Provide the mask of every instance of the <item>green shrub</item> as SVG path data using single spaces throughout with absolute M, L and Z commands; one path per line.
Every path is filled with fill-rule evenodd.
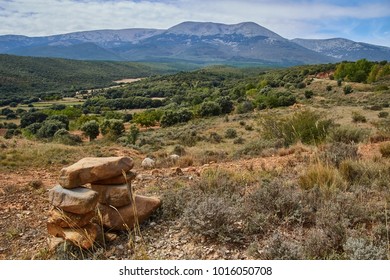
M 349 94 L 353 92 L 352 86 L 350 85 L 345 85 L 343 89 L 343 91 L 345 95 Z
M 386 118 L 390 115 L 389 114 L 388 112 L 382 111 L 383 112 L 379 112 L 378 115 L 379 118 Z
M 288 92 L 270 92 L 264 95 L 262 94 L 258 96 L 257 95 L 256 102 L 257 106 L 259 109 L 272 108 L 290 106 L 296 103 L 296 99 L 294 95 L 292 93 Z
M 352 144 L 338 143 L 334 143 L 327 145 L 320 155 L 321 159 L 324 161 L 337 167 L 339 166 L 341 162 L 347 159 L 352 159 L 356 160 L 358 157 L 358 153 L 357 155 L 358 148 L 357 146 Z
M 222 135 L 221 137 L 218 133 L 214 132 L 211 132 L 209 136 L 209 141 L 212 143 L 221 143 L 222 141 Z
M 380 145 L 380 152 L 382 156 L 382 157 L 389 158 L 390 158 L 390 143 L 385 143 Z
M 239 114 L 243 114 L 248 113 L 253 111 L 254 107 L 252 102 L 250 101 L 246 101 L 239 103 L 236 107 L 236 113 Z
M 187 122 L 193 118 L 193 113 L 187 109 L 180 109 L 182 110 L 174 111 L 165 111 L 162 116 L 160 122 L 160 123 L 162 127 L 166 127 L 174 125 L 178 123 L 183 123 Z
M 209 101 L 210 102 L 206 102 L 202 103 L 198 111 L 198 114 L 202 117 L 213 116 L 217 116 L 221 114 L 222 113 L 222 109 L 220 105 L 219 104 L 215 102 Z
M 337 190 L 345 187 L 345 184 L 337 169 L 333 168 L 334 167 L 324 165 L 320 163 L 318 163 L 308 167 L 305 173 L 299 177 L 298 182 L 301 188 L 305 190 L 309 190 L 313 188 L 318 187 L 324 194 L 331 195 Z
M 345 126 L 340 126 L 342 127 L 337 127 L 331 130 L 330 137 L 331 140 L 335 142 L 339 142 L 347 144 L 359 143 L 365 141 L 368 137 L 370 133 L 370 131 L 365 129 L 358 128 Z
M 42 138 L 49 138 L 53 137 L 56 132 L 61 129 L 63 129 L 65 128 L 65 124 L 63 122 L 56 120 L 47 120 L 43 122 L 41 126 L 36 133 L 37 137 Z
M 388 187 L 388 182 L 390 179 L 390 166 L 379 162 L 365 161 L 360 161 L 346 160 L 342 162 L 341 161 L 339 169 L 341 174 L 346 180 L 352 184 L 370 186 Z
M 82 138 L 81 140 L 80 136 L 71 134 L 65 129 L 60 129 L 54 134 L 53 141 L 66 145 L 77 145 L 81 143 L 82 143 Z
M 236 138 L 237 136 L 237 132 L 236 130 L 232 128 L 228 128 L 225 132 L 225 138 L 232 139 Z
M 39 111 L 35 111 L 37 112 L 27 112 L 22 116 L 20 125 L 22 129 L 34 123 L 41 123 L 47 119 L 48 115 Z
M 384 242 L 380 247 L 372 243 L 374 242 L 368 240 L 364 238 L 357 238 L 350 237 L 346 241 L 343 247 L 348 259 L 353 260 L 383 260 L 387 259 L 387 246 Z
M 270 238 L 266 241 L 266 245 L 264 249 L 264 258 L 270 260 L 295 260 L 302 259 L 302 254 L 300 244 L 291 240 L 291 241 L 286 238 L 282 237 L 280 234 L 276 233 Z
M 299 141 L 305 144 L 316 144 L 322 142 L 326 137 L 330 129 L 333 125 L 332 121 L 328 119 L 324 119 L 320 113 L 308 110 L 305 110 L 295 113 L 291 116 L 285 117 L 265 116 L 259 121 L 262 129 L 263 135 L 266 139 L 281 139 L 284 145 L 288 146 Z
M 206 196 L 201 196 L 188 202 L 183 213 L 183 223 L 193 232 L 205 236 L 212 239 L 217 239 L 224 242 L 238 241 L 242 235 L 242 230 L 236 226 L 236 223 L 239 219 L 240 214 L 230 199 L 224 196 L 221 196 L 214 194 Z
M 313 97 L 314 95 L 313 91 L 309 90 L 306 90 L 304 94 L 305 96 L 305 98 L 309 99 Z
M 361 123 L 366 123 L 367 121 L 366 117 L 360 113 L 355 111 L 353 112 L 352 113 L 352 121 L 356 123 L 360 122 Z

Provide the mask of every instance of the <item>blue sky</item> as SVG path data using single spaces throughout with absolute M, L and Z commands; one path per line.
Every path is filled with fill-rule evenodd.
M 253 21 L 289 39 L 298 38 L 313 38 L 318 39 L 339 37 L 381 45 L 390 46 L 390 0 L 330 0 L 326 1 L 314 0 L 205 0 L 82 0 L 0 0 L 0 35 L 9 34 L 18 34 L 30 36 L 40 36 L 88 30 L 136 28 L 140 27 L 165 29 L 184 21 L 210 21 L 230 24 L 248 21 Z

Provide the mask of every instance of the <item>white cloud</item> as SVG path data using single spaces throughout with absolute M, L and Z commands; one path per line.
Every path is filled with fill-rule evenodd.
M 0 34 L 21 34 L 33 36 L 64 33 L 84 30 L 107 29 L 117 29 L 141 27 L 154 28 L 167 28 L 184 21 L 208 21 L 230 23 L 236 23 L 246 21 L 254 21 L 288 38 L 301 37 L 333 37 L 332 34 L 348 34 L 348 30 L 343 31 L 340 25 L 340 19 L 355 19 L 360 20 L 384 17 L 390 17 L 390 1 L 385 1 L 380 4 L 374 1 L 364 2 L 358 5 L 339 6 L 335 0 L 333 4 L 327 4 L 323 1 L 259 0 L 208 0 L 204 1 L 196 0 L 173 0 L 163 1 L 151 0 L 147 1 L 115 0 L 108 1 L 96 0 L 54 0 L 50 1 L 40 0 L 13 0 L 0 3 Z

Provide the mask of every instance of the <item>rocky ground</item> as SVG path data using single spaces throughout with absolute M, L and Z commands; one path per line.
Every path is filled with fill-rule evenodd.
M 75 258 L 122 259 L 134 258 L 141 259 L 249 259 L 246 246 L 223 244 L 217 244 L 190 232 L 178 221 L 162 219 L 161 213 L 157 213 L 141 225 L 140 229 L 133 232 L 113 232 L 107 235 L 105 244 L 99 246 L 93 254 L 86 256 L 77 251 L 69 255 L 70 249 L 65 255 L 56 251 L 49 251 L 48 236 L 46 227 L 47 215 L 50 206 L 47 200 L 48 190 L 56 184 L 59 173 L 58 168 L 51 167 L 44 169 L 30 169 L 11 172 L 0 171 L 0 259 L 32 259 Z M 289 167 L 293 171 L 292 176 L 300 172 L 302 166 L 300 162 L 305 160 L 312 155 L 312 151 L 300 146 L 291 149 L 280 151 L 275 155 L 264 157 L 220 163 L 212 163 L 200 166 L 179 169 L 173 168 L 146 170 L 136 166 L 134 170 L 138 175 L 132 185 L 138 194 L 159 195 L 179 181 L 187 185 L 198 179 L 200 174 L 206 169 L 220 167 L 235 170 L 275 170 Z M 362 157 L 371 157 L 378 152 L 377 144 L 360 145 L 359 151 Z

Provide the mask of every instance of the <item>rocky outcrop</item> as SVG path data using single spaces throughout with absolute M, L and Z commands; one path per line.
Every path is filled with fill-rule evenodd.
M 70 166 L 62 169 L 58 185 L 49 190 L 49 201 L 52 207 L 49 213 L 47 225 L 48 233 L 56 238 L 62 238 L 84 249 L 91 249 L 103 236 L 102 227 L 111 230 L 127 230 L 146 219 L 161 205 L 161 201 L 157 198 L 134 195 L 131 190 L 131 181 L 137 176 L 131 170 L 133 166 L 133 159 L 126 157 L 109 157 L 107 158 L 85 158 Z

